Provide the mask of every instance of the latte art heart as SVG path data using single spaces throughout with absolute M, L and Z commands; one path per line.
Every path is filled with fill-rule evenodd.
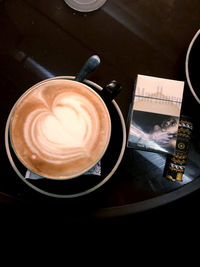
M 24 94 L 19 100 L 16 105 L 12 116 L 10 128 L 11 143 L 17 156 L 27 168 L 36 173 L 47 178 L 60 179 L 72 178 L 92 168 L 100 159 L 104 153 L 108 145 L 111 132 L 111 123 L 109 114 L 105 104 L 98 94 L 88 87 L 83 84 L 74 81 L 58 79 L 42 82 L 33 87 Z
M 97 111 L 85 97 L 79 95 L 68 93 L 57 96 L 49 109 L 45 108 L 41 110 L 34 111 L 29 114 L 25 123 L 24 132 L 25 139 L 27 144 L 30 148 L 33 151 L 46 159 L 49 157 L 49 161 L 52 161 L 56 163 L 60 163 L 72 160 L 76 157 L 81 157 L 89 156 L 90 147 L 94 146 L 92 140 L 95 140 L 99 130 L 99 124 Z

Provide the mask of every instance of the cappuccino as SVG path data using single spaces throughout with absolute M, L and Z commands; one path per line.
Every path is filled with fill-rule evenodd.
M 99 95 L 89 87 L 76 81 L 61 79 L 55 80 L 48 80 L 35 85 L 26 92 L 17 102 L 13 110 L 10 125 L 10 135 L 11 143 L 16 154 L 20 161 L 31 171 L 43 177 L 55 179 L 64 179 L 78 176 L 90 169 L 101 159 L 109 143 L 111 131 L 111 123 L 109 113 L 105 104 Z

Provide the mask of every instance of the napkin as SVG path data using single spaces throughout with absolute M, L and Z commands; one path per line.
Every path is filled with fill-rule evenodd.
M 82 175 L 95 175 L 100 176 L 101 174 L 101 161 L 99 161 L 96 165 L 89 170 Z M 31 179 L 36 180 L 44 178 L 40 176 L 39 175 L 34 173 L 27 169 L 25 176 L 26 179 Z

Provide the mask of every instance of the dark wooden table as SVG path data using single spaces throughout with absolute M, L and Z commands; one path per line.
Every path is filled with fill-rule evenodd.
M 172 182 L 163 177 L 166 156 L 159 154 L 130 149 L 126 149 L 121 164 L 113 176 L 99 189 L 86 196 L 74 199 L 57 199 L 44 197 L 27 186 L 15 173 L 10 165 L 6 154 L 4 142 L 4 133 L 7 117 L 13 105 L 19 96 L 32 85 L 46 78 L 63 75 L 76 75 L 87 58 L 94 54 L 100 55 L 101 63 L 97 70 L 90 75 L 89 79 L 102 86 L 114 79 L 122 83 L 123 89 L 116 99 L 126 122 L 134 84 L 137 74 L 141 74 L 177 80 L 185 81 L 185 58 L 188 47 L 193 37 L 200 27 L 200 0 L 147 0 L 108 0 L 104 6 L 96 11 L 88 13 L 80 13 L 68 7 L 63 0 L 42 0 L 38 1 L 30 0 L 0 0 L 0 59 L 1 125 L 0 132 L 1 144 L 0 207 L 7 209 L 22 210 L 27 208 L 36 214 L 39 210 L 47 214 L 65 214 L 67 219 L 80 221 L 85 219 L 100 218 L 120 218 L 134 216 L 142 216 L 142 212 L 149 216 L 158 212 L 162 214 L 179 211 L 183 213 L 191 211 L 190 207 L 197 208 L 197 204 L 200 199 L 200 121 L 199 116 L 200 108 L 191 93 L 186 83 L 184 93 L 182 113 L 191 116 L 194 121 L 194 132 L 188 161 L 183 182 Z

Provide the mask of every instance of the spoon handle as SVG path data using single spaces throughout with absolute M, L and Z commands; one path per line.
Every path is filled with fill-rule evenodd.
M 75 79 L 75 81 L 82 82 L 86 77 L 86 76 L 96 69 L 97 67 L 100 63 L 100 58 L 96 55 L 94 55 L 90 57 L 85 63 L 80 71 L 77 75 Z

